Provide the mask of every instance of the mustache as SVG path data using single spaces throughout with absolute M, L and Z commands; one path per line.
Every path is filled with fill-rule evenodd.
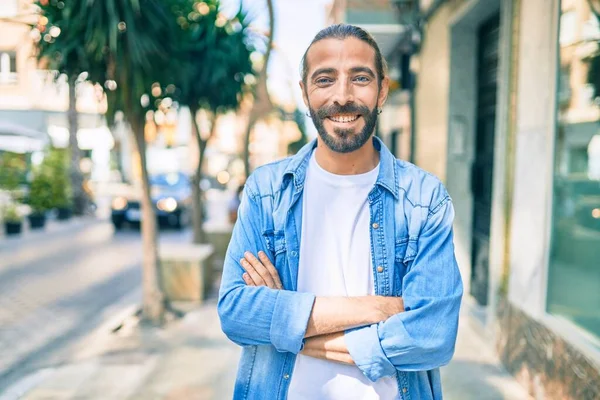
M 316 113 L 319 118 L 322 119 L 338 114 L 359 114 L 364 116 L 371 114 L 369 108 L 365 106 L 360 106 L 353 104 L 347 104 L 342 106 L 334 104 L 329 106 L 324 106 L 318 109 Z

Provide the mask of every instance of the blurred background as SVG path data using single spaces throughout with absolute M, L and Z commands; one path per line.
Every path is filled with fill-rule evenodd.
M 214 307 L 220 273 L 245 178 L 258 166 L 293 154 L 316 135 L 298 87 L 300 59 L 316 32 L 332 23 L 351 23 L 372 33 L 387 60 L 391 91 L 375 132 L 398 158 L 412 162 L 442 179 L 453 198 L 456 212 L 454 241 L 465 287 L 456 356 L 442 371 L 447 399 L 600 399 L 600 0 L 205 0 L 0 0 L 0 399 L 127 398 L 230 399 L 239 351 L 222 336 Z

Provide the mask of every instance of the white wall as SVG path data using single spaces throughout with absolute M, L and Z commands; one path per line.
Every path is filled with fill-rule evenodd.
M 416 136 L 415 163 L 420 167 L 432 173 L 442 180 L 446 181 L 446 172 L 448 105 L 449 75 L 449 49 L 448 18 L 449 12 L 448 7 L 441 7 L 428 23 L 422 47 L 419 55 L 417 85 L 415 92 L 415 122 Z
M 552 174 L 553 167 L 555 128 L 555 105 L 557 57 L 558 7 L 559 0 L 528 0 L 521 2 L 521 22 L 520 37 L 516 140 L 514 192 L 510 236 L 510 275 L 509 298 L 512 303 L 534 317 L 543 315 L 545 310 L 545 296 L 551 224 Z

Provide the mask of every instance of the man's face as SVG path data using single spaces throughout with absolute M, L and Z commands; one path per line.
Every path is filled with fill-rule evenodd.
M 304 99 L 320 137 L 327 147 L 338 153 L 349 153 L 361 148 L 372 135 L 377 121 L 377 108 L 382 106 L 387 96 L 388 88 L 388 78 L 383 79 L 379 88 L 375 64 L 375 50 L 366 43 L 358 39 L 350 37 L 343 40 L 335 39 L 325 39 L 313 44 L 307 55 L 307 74 L 306 83 L 300 82 Z

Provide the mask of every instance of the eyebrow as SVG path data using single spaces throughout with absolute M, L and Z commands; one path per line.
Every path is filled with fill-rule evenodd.
M 375 78 L 375 74 L 374 73 L 370 68 L 366 67 L 354 67 L 349 70 L 354 74 L 360 72 L 368 74 L 371 78 Z
M 337 72 L 336 69 L 332 68 L 319 68 L 321 69 L 317 69 L 311 76 L 311 80 L 315 78 L 317 76 L 323 74 L 334 74 Z
M 321 68 L 316 70 L 311 76 L 311 80 L 318 76 L 318 75 L 325 74 L 334 74 L 338 71 L 334 68 L 330 68 L 326 67 L 327 68 Z M 374 73 L 370 68 L 366 67 L 354 67 L 350 69 L 350 72 L 354 74 L 362 72 L 368 74 L 371 78 L 375 78 L 375 74 Z

